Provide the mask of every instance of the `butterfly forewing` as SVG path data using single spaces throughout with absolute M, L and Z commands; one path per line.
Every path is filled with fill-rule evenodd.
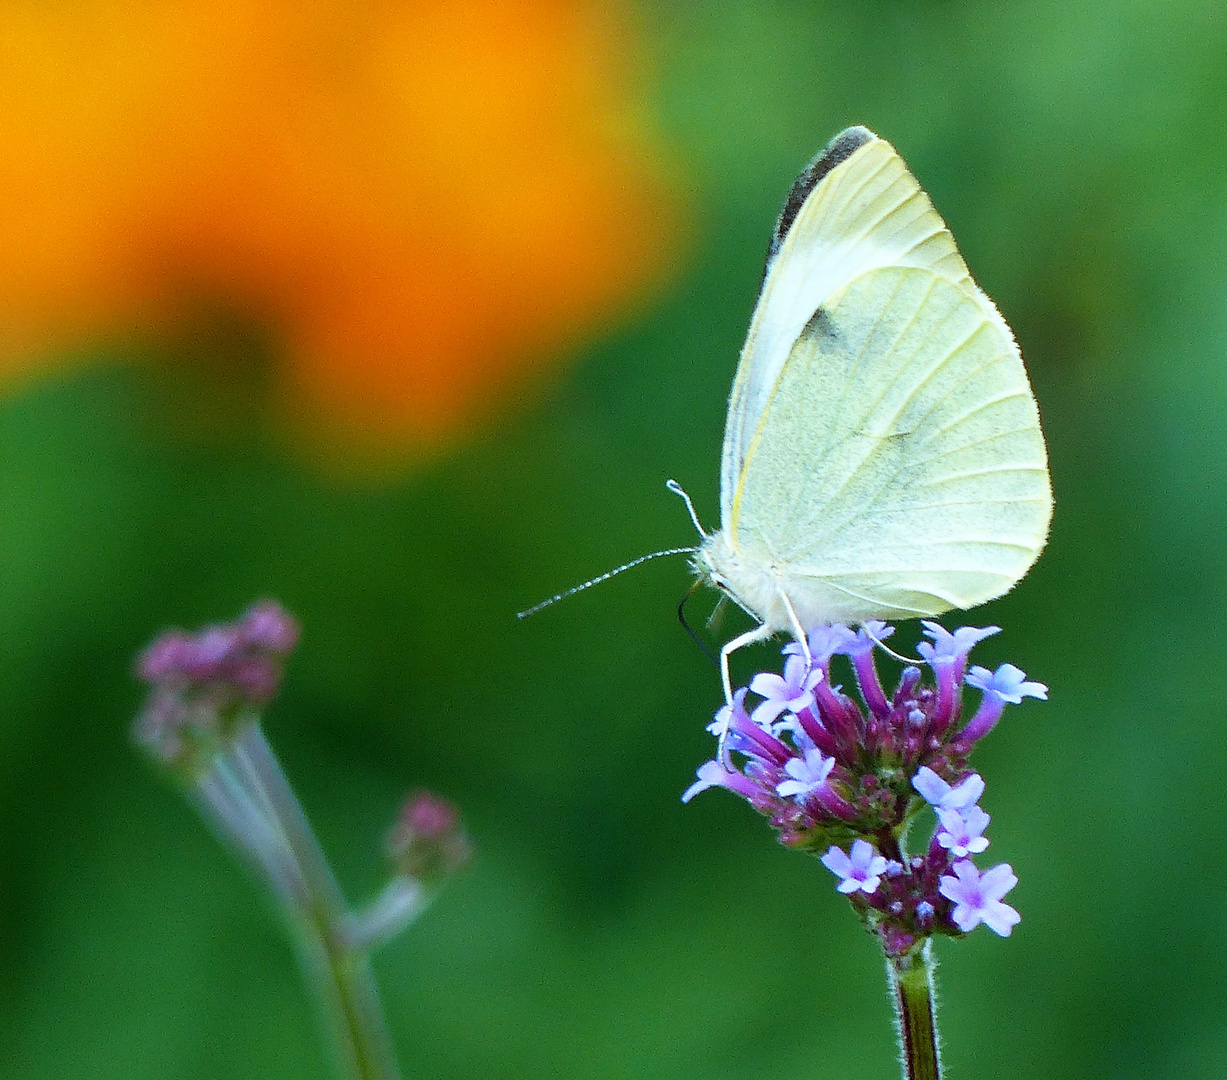
M 883 267 L 906 266 L 926 269 L 972 293 L 978 293 L 944 223 L 892 147 L 864 129 L 850 129 L 832 142 L 801 176 L 778 224 L 764 281 L 731 394 L 722 465 L 722 519 L 726 529 L 731 523 L 732 500 L 744 466 L 746 454 L 793 346 L 816 312 L 859 276 Z M 828 167 L 833 156 L 841 159 Z

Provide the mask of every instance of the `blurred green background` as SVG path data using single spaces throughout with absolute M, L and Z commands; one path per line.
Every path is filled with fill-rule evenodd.
M 795 172 L 838 129 L 861 122 L 895 143 L 948 221 L 975 275 L 1012 323 L 1028 362 L 1049 442 L 1057 506 L 1049 549 L 1015 593 L 960 620 L 1006 628 L 976 653 L 981 663 L 1015 662 L 1051 687 L 1051 702 L 1015 708 L 976 756 L 987 783 L 994 858 L 1014 865 L 1022 924 L 1008 942 L 980 930 L 961 943 L 939 942 L 943 1038 L 951 1077 L 1217 1078 L 1227 1074 L 1224 674 L 1227 510 L 1223 495 L 1227 430 L 1227 10 L 1218 2 L 834 3 L 674 1 L 638 7 L 652 110 L 675 157 L 693 237 L 655 301 L 580 351 L 553 381 L 457 448 L 401 477 L 360 486 L 321 474 L 255 421 L 215 430 L 182 421 L 261 363 L 263 335 L 215 324 L 167 343 L 162 368 L 122 349 L 11 388 L 0 407 L 0 1072 L 5 1078 L 324 1077 L 326 1068 L 289 948 L 249 881 L 127 742 L 139 696 L 129 658 L 159 628 L 233 617 L 254 597 L 275 595 L 301 617 L 306 635 L 267 727 L 353 897 L 378 886 L 378 842 L 405 789 L 424 784 L 461 804 L 478 859 L 412 931 L 377 955 L 377 970 L 407 1078 L 835 1078 L 897 1075 L 880 958 L 820 864 L 780 848 L 745 804 L 716 791 L 683 808 L 678 797 L 711 749 L 703 728 L 719 700 L 718 677 L 673 617 L 689 579 L 682 560 L 660 560 L 518 625 L 514 611 L 641 552 L 692 541 L 691 525 L 663 481 L 676 476 L 714 521 L 724 405 L 774 217 Z M 741 676 L 774 657 L 763 648 L 741 657 Z M 215 353 L 225 362 L 204 375 L 193 357 Z

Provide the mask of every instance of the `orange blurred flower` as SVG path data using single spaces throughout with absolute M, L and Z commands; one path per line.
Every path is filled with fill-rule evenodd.
M 506 395 L 509 380 L 538 368 L 599 314 L 644 290 L 670 250 L 674 217 L 660 174 L 660 160 L 635 109 L 628 28 L 607 5 L 564 0 L 436 2 L 379 0 L 75 0 L 70 4 L 0 2 L 0 377 L 40 368 L 58 350 L 92 336 L 128 335 L 171 326 L 206 298 L 257 319 L 280 335 L 279 396 L 299 428 L 320 440 L 405 448 L 435 442 Z

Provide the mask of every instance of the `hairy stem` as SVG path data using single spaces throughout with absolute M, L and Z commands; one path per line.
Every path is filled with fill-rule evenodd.
M 894 995 L 896 1018 L 904 1080 L 940 1080 L 941 1074 L 939 1049 L 935 1018 L 934 973 L 936 963 L 932 956 L 931 941 L 926 940 L 923 945 L 900 957 L 887 958 L 887 968 Z

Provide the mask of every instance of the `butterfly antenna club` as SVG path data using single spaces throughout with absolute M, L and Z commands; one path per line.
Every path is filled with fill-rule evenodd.
M 705 541 L 709 535 L 700 523 L 692 501 L 688 494 L 676 480 L 670 478 L 666 483 L 666 487 L 672 492 L 682 498 L 685 503 L 691 519 L 696 529 Z

